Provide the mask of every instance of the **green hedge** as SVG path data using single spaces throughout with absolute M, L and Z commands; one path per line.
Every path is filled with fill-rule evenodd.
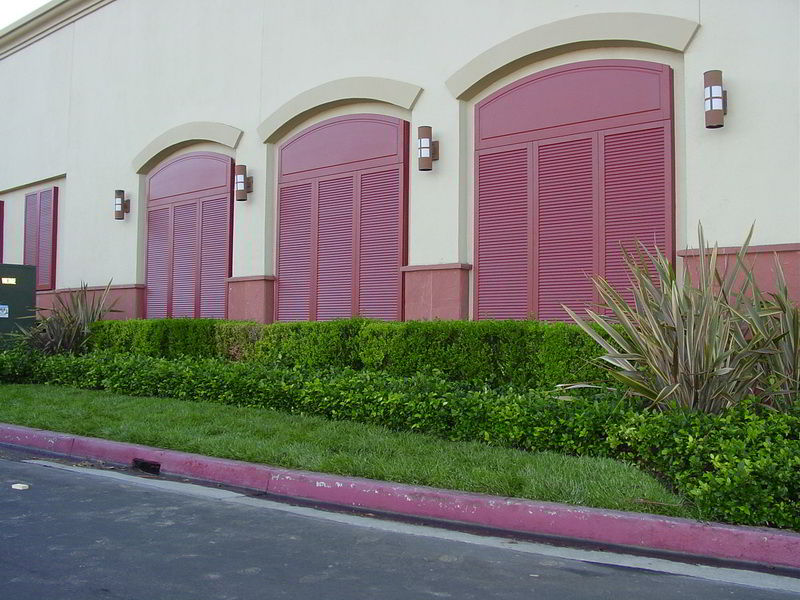
M 325 322 L 286 323 L 263 325 L 257 323 L 198 319 L 165 319 L 157 320 L 106 321 L 92 325 L 92 345 L 94 349 L 170 358 L 179 356 L 224 358 L 257 362 L 276 366 L 318 369 L 339 368 L 363 369 L 402 376 L 423 372 L 440 372 L 447 380 L 472 382 L 480 385 L 549 389 L 560 383 L 606 380 L 606 373 L 590 362 L 600 355 L 600 348 L 575 325 L 529 321 L 442 321 L 397 323 L 354 319 Z
M 608 456 L 631 461 L 661 475 L 696 505 L 698 518 L 750 525 L 766 525 L 800 530 L 800 439 L 800 411 L 781 413 L 760 411 L 757 407 L 745 405 L 721 415 L 675 412 L 662 414 L 643 410 L 631 402 L 606 395 L 580 396 L 568 400 L 541 391 L 477 390 L 467 384 L 445 380 L 441 374 L 418 374 L 410 378 L 350 368 L 327 371 L 282 368 L 254 361 L 235 362 L 216 358 L 165 359 L 132 354 L 94 353 L 81 356 L 59 355 L 46 357 L 18 352 L 0 353 L 0 381 L 12 383 L 46 383 L 104 390 L 129 395 L 158 396 L 262 407 L 381 425 L 394 429 L 431 433 L 450 440 L 476 440 L 495 445 L 531 450 L 547 450 L 576 455 Z
M 174 319 L 111 321 L 97 321 L 91 325 L 90 347 L 120 353 L 133 353 L 151 357 L 174 358 L 183 356 L 198 357 L 212 357 L 218 354 L 216 342 L 217 330 L 221 322 L 213 319 L 197 319 L 180 318 Z
M 610 432 L 609 443 L 614 455 L 668 475 L 674 486 L 700 507 L 707 518 L 743 524 L 758 525 L 766 524 L 800 530 L 800 410 L 787 415 L 774 412 L 759 413 L 756 407 L 744 404 L 719 415 L 712 415 L 696 412 L 633 413 Z

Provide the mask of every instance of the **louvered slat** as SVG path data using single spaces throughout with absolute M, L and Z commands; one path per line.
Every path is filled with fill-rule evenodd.
M 303 321 L 309 319 L 310 284 L 311 278 L 311 213 L 312 185 L 310 182 L 297 185 L 283 187 L 280 191 L 278 287 L 278 321 Z
M 577 311 L 581 311 L 593 301 L 593 285 L 590 278 L 594 264 L 595 230 L 593 221 L 595 194 L 593 139 L 588 137 L 551 144 L 542 144 L 538 147 L 536 192 L 538 201 L 538 237 L 535 241 L 538 250 L 537 275 L 538 305 L 537 317 L 541 320 L 569 320 L 568 314 L 562 308 L 562 303 Z
M 528 147 L 478 156 L 478 194 L 477 209 L 479 242 L 477 257 L 477 319 L 525 319 L 528 315 L 528 217 L 529 203 L 528 180 Z
M 628 271 L 625 265 L 621 246 L 635 252 L 635 240 L 640 240 L 652 251 L 655 246 L 666 252 L 666 242 L 669 214 L 668 208 L 670 190 L 665 166 L 668 156 L 669 148 L 663 124 L 650 128 L 619 133 L 606 133 L 603 138 L 604 149 L 603 172 L 605 207 L 605 277 L 628 301 L 632 301 Z
M 197 278 L 196 260 L 197 256 L 197 203 L 174 206 L 173 221 L 172 252 L 173 256 L 172 273 L 172 317 L 195 317 L 196 284 Z
M 360 220 L 359 313 L 363 317 L 390 320 L 399 319 L 401 312 L 401 274 L 399 269 L 401 261 L 400 196 L 402 171 L 399 166 L 386 171 L 361 174 Z
M 200 316 L 208 318 L 225 318 L 226 281 L 228 276 L 229 266 L 228 255 L 230 223 L 229 207 L 230 203 L 229 199 L 224 197 L 201 201 L 202 220 L 200 250 Z
M 352 317 L 353 253 L 353 175 L 332 180 L 320 181 L 318 191 L 318 227 L 317 320 L 327 320 Z
M 57 200 L 54 189 L 50 189 L 39 192 L 39 222 L 37 268 L 37 289 L 42 290 L 55 289 L 55 271 Z
M 24 253 L 23 264 L 36 266 L 37 262 L 38 249 L 39 217 L 39 206 L 38 193 L 33 193 L 25 195 L 25 210 Z
M 147 260 L 146 287 L 146 318 L 163 318 L 167 316 L 169 254 L 170 234 L 170 207 L 148 211 Z

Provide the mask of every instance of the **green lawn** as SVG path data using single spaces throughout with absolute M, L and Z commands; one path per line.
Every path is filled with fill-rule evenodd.
M 0 385 L 0 421 L 33 427 L 292 468 L 507 496 L 624 510 L 691 516 L 691 508 L 654 478 L 632 466 L 610 459 L 568 457 L 548 452 L 532 453 L 492 447 L 477 443 L 449 442 L 425 435 L 393 432 L 380 427 L 286 414 L 259 408 L 241 408 L 209 403 L 115 395 L 109 393 L 39 385 Z

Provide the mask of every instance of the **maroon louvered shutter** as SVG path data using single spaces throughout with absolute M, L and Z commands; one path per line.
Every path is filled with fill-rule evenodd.
M 148 215 L 146 286 L 146 318 L 167 318 L 170 253 L 169 249 L 171 244 L 171 208 L 167 206 L 156 210 L 149 210 Z
M 475 313 L 477 318 L 523 318 L 531 313 L 542 320 L 570 320 L 562 304 L 578 312 L 596 307 L 597 296 L 590 276 L 605 276 L 617 289 L 624 290 L 629 284 L 620 244 L 632 249 L 636 238 L 651 247 L 655 244 L 671 258 L 674 245 L 672 170 L 672 73 L 668 66 L 640 61 L 612 60 L 580 62 L 538 72 L 500 89 L 476 105 L 476 292 Z M 525 171 L 525 149 L 531 166 Z
M 562 307 L 562 302 L 578 312 L 589 306 L 593 299 L 593 285 L 590 277 L 595 271 L 596 224 L 594 216 L 597 197 L 594 152 L 594 137 L 590 135 L 562 141 L 538 142 L 536 150 L 534 221 L 535 267 L 536 315 L 539 320 L 565 320 L 569 317 Z
M 37 266 L 39 225 L 39 211 L 38 192 L 25 195 L 24 255 L 23 262 L 27 265 Z
M 57 187 L 39 192 L 39 224 L 37 270 L 37 290 L 50 290 L 55 288 L 56 242 L 58 205 Z
M 215 153 L 199 152 L 179 156 L 156 167 L 148 177 L 147 290 L 147 318 L 180 317 L 226 318 L 227 280 L 230 274 L 232 226 L 232 159 Z
M 173 255 L 171 283 L 172 287 L 172 306 L 171 317 L 194 317 L 195 313 L 197 274 L 197 243 L 198 207 L 196 202 L 184 205 L 174 206 L 173 214 L 172 255 Z
M 4 202 L 0 200 L 0 263 L 4 262 L 3 261 L 4 229 Z
M 230 258 L 228 250 L 228 242 L 231 226 L 230 203 L 227 197 L 222 197 L 203 201 L 201 205 L 200 276 L 200 316 L 210 318 L 225 318 L 226 282 L 230 269 Z
M 286 185 L 281 188 L 279 194 L 279 241 L 278 274 L 280 284 L 278 292 L 278 321 L 295 321 L 308 320 L 310 315 L 311 249 L 311 228 L 312 182 L 295 185 Z
M 25 195 L 25 223 L 23 260 L 24 264 L 36 266 L 36 290 L 52 290 L 55 286 L 56 249 L 57 243 L 58 187 L 39 191 Z
M 318 233 L 317 256 L 317 303 L 316 316 L 318 320 L 327 320 L 352 317 L 353 255 L 353 213 L 354 177 L 350 175 L 345 177 L 320 181 L 318 185 Z
M 668 124 L 656 123 L 601 132 L 602 158 L 600 162 L 604 225 L 603 264 L 605 277 L 628 301 L 632 301 L 628 271 L 621 248 L 636 253 L 635 239 L 645 244 L 652 253 L 655 247 L 671 256 L 672 240 L 668 233 L 669 225 L 672 221 L 671 202 L 672 193 L 671 182 L 671 136 Z
M 359 283 L 358 314 L 363 317 L 387 320 L 396 320 L 401 318 L 401 277 L 400 268 L 402 264 L 401 229 L 401 199 L 402 169 L 398 167 L 389 170 L 361 174 L 360 186 Z
M 478 184 L 476 269 L 477 289 L 477 319 L 522 319 L 528 317 L 529 309 L 528 274 L 529 264 L 528 228 L 529 194 L 529 147 L 528 145 L 496 152 L 478 154 Z
M 280 147 L 277 320 L 327 320 L 358 315 L 379 319 L 393 320 L 402 319 L 403 282 L 400 268 L 404 263 L 408 143 L 408 124 L 398 119 L 379 115 L 361 114 L 328 119 L 299 133 Z

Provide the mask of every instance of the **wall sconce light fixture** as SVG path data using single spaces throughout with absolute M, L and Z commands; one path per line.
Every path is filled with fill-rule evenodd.
M 234 187 L 235 191 L 235 199 L 238 201 L 246 201 L 248 193 L 251 193 L 253 188 L 253 177 L 247 175 L 247 169 L 246 165 L 237 165 L 235 167 L 235 183 Z
M 704 96 L 705 128 L 720 128 L 724 126 L 724 116 L 727 112 L 727 91 L 723 89 L 722 70 L 712 70 L 704 72 Z
M 115 220 L 124 220 L 125 214 L 130 212 L 130 200 L 125 198 L 125 194 L 124 190 L 118 190 L 115 190 L 114 203 L 114 216 Z
M 432 162 L 439 159 L 439 141 L 432 139 L 432 128 L 429 126 L 418 126 L 418 169 L 421 171 L 432 171 Z

